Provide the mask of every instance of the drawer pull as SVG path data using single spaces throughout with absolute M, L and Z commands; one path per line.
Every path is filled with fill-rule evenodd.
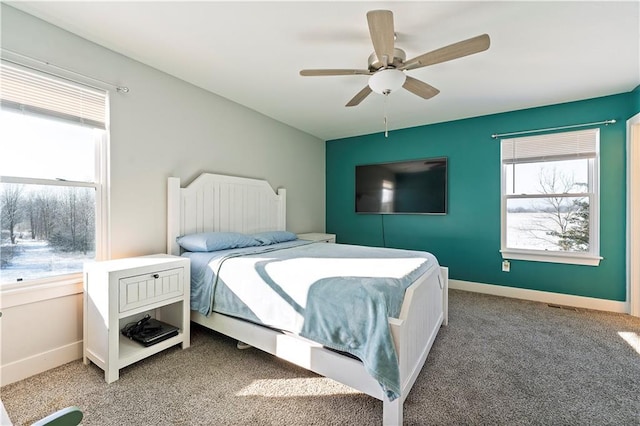
M 159 274 L 157 273 L 156 273 L 151 276 L 155 279 L 158 279 L 159 278 Z

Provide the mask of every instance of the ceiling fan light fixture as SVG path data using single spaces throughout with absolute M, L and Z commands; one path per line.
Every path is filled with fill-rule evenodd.
M 371 76 L 368 83 L 370 88 L 377 93 L 386 95 L 402 87 L 406 79 L 406 75 L 400 70 L 392 68 L 384 69 L 378 71 Z

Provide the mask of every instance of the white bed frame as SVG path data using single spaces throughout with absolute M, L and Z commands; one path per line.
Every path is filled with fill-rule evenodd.
M 366 372 L 361 362 L 325 348 L 321 345 L 298 336 L 287 334 L 227 316 L 214 313 L 207 317 L 192 310 L 191 321 L 236 339 L 326 377 L 333 379 L 383 401 L 383 425 L 401 425 L 403 421 L 403 403 L 423 366 L 441 325 L 446 325 L 448 321 L 448 268 L 440 267 L 432 270 L 418 279 L 407 289 L 399 318 L 388 318 L 398 357 L 402 392 L 400 397 L 391 402 L 383 393 L 379 383 Z M 169 177 L 168 182 L 168 215 L 167 250 L 169 254 L 180 255 L 180 248 L 175 241 L 177 236 L 196 232 L 219 231 L 251 233 L 273 230 L 286 230 L 286 191 L 279 188 L 276 194 L 267 181 L 204 173 L 185 188 L 181 188 L 179 178 Z

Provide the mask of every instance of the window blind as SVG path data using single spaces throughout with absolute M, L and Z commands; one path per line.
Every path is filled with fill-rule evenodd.
M 501 157 L 503 164 L 510 164 L 565 160 L 585 158 L 595 158 L 598 152 L 599 138 L 599 128 L 578 131 L 548 134 L 535 136 L 506 139 L 501 140 Z
M 0 67 L 0 100 L 3 107 L 38 114 L 50 116 L 102 129 L 106 129 L 106 92 L 69 82 L 1 62 Z

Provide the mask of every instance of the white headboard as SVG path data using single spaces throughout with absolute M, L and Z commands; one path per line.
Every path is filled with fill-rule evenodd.
M 180 185 L 180 178 L 168 177 L 167 247 L 168 254 L 180 255 L 180 248 L 176 242 L 178 236 L 191 233 L 215 231 L 250 233 L 286 229 L 286 189 L 280 188 L 275 192 L 267 181 L 254 179 L 204 173 L 183 189 Z

